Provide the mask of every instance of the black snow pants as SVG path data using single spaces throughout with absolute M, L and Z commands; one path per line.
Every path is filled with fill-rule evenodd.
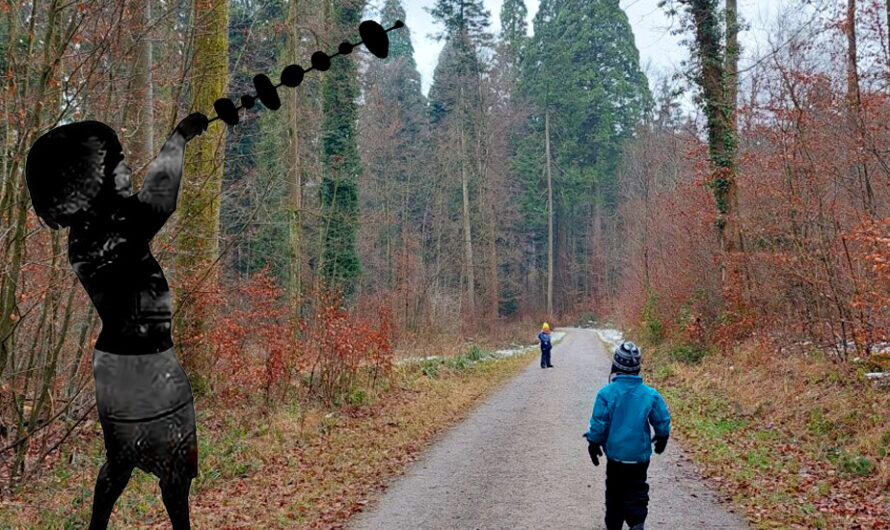
M 608 460 L 606 467 L 606 489 L 605 493 L 606 503 L 605 523 L 607 530 L 620 530 L 625 521 L 631 529 L 642 529 L 648 513 L 649 487 L 646 481 L 649 462 L 637 463 L 624 463 Z

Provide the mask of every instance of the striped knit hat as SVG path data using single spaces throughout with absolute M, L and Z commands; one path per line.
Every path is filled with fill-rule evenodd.
M 613 355 L 612 370 L 613 373 L 628 373 L 635 374 L 639 372 L 641 368 L 641 353 L 639 348 L 632 342 L 624 342 L 616 348 Z

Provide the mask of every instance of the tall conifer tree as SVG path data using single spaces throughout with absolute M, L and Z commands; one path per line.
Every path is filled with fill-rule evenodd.
M 361 172 L 361 163 L 357 147 L 356 130 L 357 111 L 356 100 L 359 92 L 355 54 L 333 60 L 323 82 L 323 110 L 322 143 L 323 173 L 320 192 L 324 217 L 322 263 L 321 272 L 327 286 L 341 291 L 348 296 L 354 293 L 355 280 L 360 276 L 360 265 L 355 246 L 356 232 L 358 217 L 358 176 Z M 360 23 L 364 0 L 333 1 L 329 8 L 332 34 L 344 38 L 353 34 Z
M 595 294 L 591 279 L 596 271 L 592 270 L 591 225 L 605 206 L 613 202 L 615 175 L 622 142 L 631 135 L 635 126 L 652 103 L 647 81 L 639 66 L 639 55 L 627 17 L 615 0 L 542 0 L 534 22 L 535 30 L 523 60 L 524 94 L 533 102 L 536 110 L 530 120 L 539 137 L 525 146 L 535 154 L 519 157 L 526 162 L 526 179 L 529 183 L 526 212 L 543 212 L 540 197 L 548 192 L 540 184 L 547 176 L 547 140 L 549 140 L 555 235 L 548 238 L 551 247 L 561 244 L 567 247 L 554 253 L 565 262 L 554 265 L 563 275 L 554 280 L 559 285 L 556 290 L 565 294 L 563 301 L 569 306 L 589 301 Z M 544 137 L 549 128 L 549 138 Z

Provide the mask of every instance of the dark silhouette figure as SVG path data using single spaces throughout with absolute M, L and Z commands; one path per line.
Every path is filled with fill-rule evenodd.
M 180 122 L 151 165 L 141 189 L 132 195 L 131 171 L 124 161 L 122 148 L 115 132 L 102 122 L 88 121 L 73 123 L 49 131 L 35 142 L 28 155 L 26 177 L 35 212 L 51 228 L 69 227 L 68 259 L 101 318 L 102 328 L 92 355 L 97 407 L 104 436 L 107 460 L 99 471 L 94 496 L 90 529 L 106 529 L 114 504 L 127 484 L 134 466 L 159 477 L 162 497 L 174 529 L 190 529 L 188 497 L 192 479 L 197 475 L 197 445 L 195 417 L 190 384 L 175 355 L 171 334 L 172 309 L 170 291 L 162 270 L 151 253 L 149 243 L 175 210 L 182 175 L 185 143 L 208 128 L 208 118 L 196 112 Z

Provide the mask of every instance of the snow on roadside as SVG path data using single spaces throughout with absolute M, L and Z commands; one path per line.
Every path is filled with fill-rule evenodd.
M 613 349 L 620 345 L 624 340 L 622 332 L 616 329 L 608 328 L 594 328 L 593 330 L 598 336 L 603 343 L 611 349 Z
M 503 358 L 511 357 L 528 351 L 534 349 L 538 348 L 538 343 L 526 346 L 515 348 L 498 350 L 492 354 L 492 357 Z M 561 331 L 553 331 L 552 334 L 551 340 L 554 344 L 560 341 L 564 337 L 566 333 Z
M 484 358 L 508 358 L 538 348 L 538 343 L 531 345 L 499 350 L 489 353 L 485 353 Z M 443 361 L 448 359 L 442 356 L 434 355 L 432 356 L 407 358 L 396 361 L 397 366 L 398 365 L 428 361 Z M 559 342 L 566 334 L 566 332 L 558 331 L 553 331 L 551 340 L 555 344 Z

